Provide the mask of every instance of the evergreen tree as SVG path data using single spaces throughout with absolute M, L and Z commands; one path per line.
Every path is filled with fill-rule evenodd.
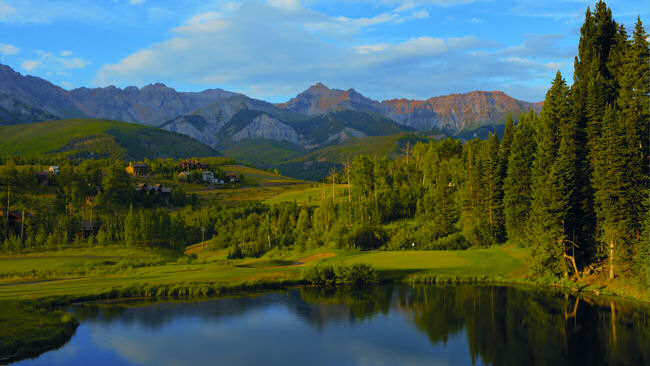
M 556 276 L 564 272 L 563 246 L 564 240 L 564 225 L 558 217 L 560 209 L 567 205 L 561 199 L 563 187 L 559 187 L 559 167 L 566 165 L 567 158 L 563 156 L 562 165 L 555 165 L 562 136 L 561 126 L 569 121 L 568 87 L 558 71 L 551 87 L 547 92 L 541 116 L 537 125 L 537 144 L 532 175 L 532 200 L 527 235 L 533 247 L 532 251 L 533 267 L 537 272 L 547 272 Z M 564 138 L 564 149 L 568 150 L 568 140 Z
M 137 218 L 134 214 L 132 205 L 131 204 L 127 215 L 124 222 L 124 233 L 123 237 L 127 245 L 135 246 L 138 242 L 139 237 L 138 230 L 139 227 Z
M 631 249 L 626 243 L 626 238 L 630 224 L 630 218 L 626 213 L 626 206 L 630 204 L 626 199 L 626 191 L 631 184 L 626 181 L 626 150 L 624 134 L 618 124 L 615 112 L 612 106 L 608 105 L 603 119 L 602 134 L 596 146 L 597 159 L 594 166 L 592 181 L 594 188 L 594 193 L 595 208 L 598 220 L 598 237 L 604 253 L 608 259 L 609 275 L 610 279 L 614 278 L 616 272 L 625 269 L 625 262 L 630 259 Z
M 498 243 L 503 241 L 504 230 L 503 227 L 503 210 L 502 206 L 503 194 L 503 190 L 502 156 L 500 147 L 499 137 L 495 131 L 488 137 L 485 164 L 483 172 L 484 190 L 484 197 L 485 207 L 490 238 L 491 242 Z
M 532 186 L 532 170 L 536 147 L 535 138 L 535 132 L 533 126 L 536 122 L 536 116 L 534 111 L 527 116 L 521 115 L 515 131 L 510 155 L 508 160 L 506 177 L 504 183 L 504 206 L 505 226 L 508 239 L 520 245 L 526 245 L 526 226 L 530 214 Z
M 625 169 L 626 176 L 625 180 L 630 183 L 629 189 L 625 191 L 628 203 L 626 212 L 630 219 L 629 240 L 633 244 L 634 269 L 644 287 L 650 286 L 647 275 L 649 264 L 647 258 L 650 245 L 648 235 L 643 235 L 644 227 L 648 222 L 650 174 L 649 136 L 650 114 L 650 51 L 648 43 L 648 37 L 639 17 L 633 32 L 632 39 L 623 69 L 621 80 L 621 88 L 617 104 L 621 111 L 619 115 L 621 127 L 625 133 L 626 146 L 628 151 Z

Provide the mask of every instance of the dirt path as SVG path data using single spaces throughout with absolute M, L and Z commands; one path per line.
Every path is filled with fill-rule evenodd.
M 329 258 L 335 256 L 335 253 L 327 252 L 329 253 L 321 253 L 317 254 L 304 258 L 300 259 L 289 265 L 284 266 L 268 267 L 265 268 L 287 268 L 298 267 L 303 266 L 312 261 L 320 259 L 324 259 Z

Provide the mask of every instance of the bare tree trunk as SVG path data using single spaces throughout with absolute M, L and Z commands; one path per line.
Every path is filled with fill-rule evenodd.
M 568 259 L 571 261 L 575 274 L 576 279 L 579 279 L 578 269 L 576 263 L 575 258 L 574 256 L 570 256 L 565 253 L 564 254 L 564 258 Z M 568 274 L 564 276 L 568 276 Z

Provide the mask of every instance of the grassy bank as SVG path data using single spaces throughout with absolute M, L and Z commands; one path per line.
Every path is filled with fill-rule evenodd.
M 58 348 L 67 342 L 74 333 L 79 323 L 73 316 L 60 310 L 55 310 L 45 307 L 43 303 L 38 303 L 31 301 L 22 301 L 13 300 L 2 302 L 0 314 L 0 364 L 2 364 L 36 356 L 48 350 Z

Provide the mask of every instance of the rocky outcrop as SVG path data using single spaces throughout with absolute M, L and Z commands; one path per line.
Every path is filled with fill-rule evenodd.
M 195 115 L 183 115 L 162 125 L 161 128 L 168 131 L 175 132 L 191 137 L 198 141 L 210 146 L 214 148 L 218 144 L 218 140 L 216 137 L 218 130 L 209 125 L 201 116 Z
M 415 100 L 397 99 L 381 101 L 383 115 L 401 124 L 421 130 L 444 129 L 455 131 L 470 130 L 486 125 L 494 125 L 503 123 L 508 114 L 512 114 L 515 120 L 520 112 L 526 112 L 532 108 L 538 111 L 542 108 L 539 103 L 530 103 L 517 100 L 508 96 L 504 93 L 499 91 L 488 92 L 484 91 L 476 91 L 464 94 L 455 94 L 430 98 L 426 100 Z
M 301 143 L 298 135 L 294 129 L 275 118 L 271 117 L 266 114 L 262 114 L 254 119 L 251 123 L 232 136 L 232 139 L 237 142 L 246 139 L 256 139 L 260 138 L 276 140 L 277 141 L 287 141 L 297 145 Z
M 365 97 L 353 89 L 349 89 L 345 91 L 336 89 L 331 89 L 321 83 L 317 83 L 295 97 L 285 103 L 277 104 L 279 108 L 285 110 L 309 116 L 315 116 L 334 111 L 347 109 L 363 111 L 379 111 L 379 103 L 371 99 Z
M 154 126 L 158 126 L 172 118 L 177 116 L 191 113 L 217 100 L 224 99 L 237 94 L 217 89 L 211 89 L 196 93 L 189 93 L 179 92 L 162 84 L 151 84 L 140 89 L 132 86 L 124 89 L 120 89 L 113 86 L 92 89 L 84 88 L 75 89 L 69 92 L 73 99 L 78 105 L 80 110 L 89 117 L 109 119 L 131 122 Z
M 500 124 L 504 123 L 506 116 L 511 113 L 515 120 L 520 112 L 526 112 L 531 109 L 541 110 L 541 104 L 524 102 L 510 97 L 499 91 L 488 92 L 484 91 L 478 91 L 462 94 L 455 94 L 420 100 L 393 99 L 380 102 L 367 98 L 352 89 L 346 91 L 335 89 L 330 89 L 321 83 L 317 83 L 285 103 L 277 104 L 278 108 L 310 116 L 319 115 L 338 110 L 354 110 L 375 113 L 403 125 L 419 130 L 428 131 L 433 129 L 453 131 L 459 131 L 477 128 L 483 126 Z
M 12 124 L 29 123 L 37 121 L 44 121 L 58 118 L 57 116 L 23 102 L 5 94 L 0 93 L 0 125 L 7 124 Z

